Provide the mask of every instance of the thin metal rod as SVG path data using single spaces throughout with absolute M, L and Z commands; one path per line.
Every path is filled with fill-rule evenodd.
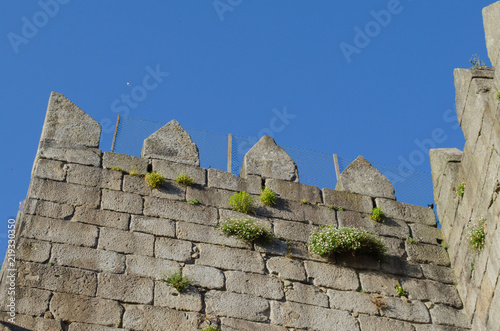
M 111 152 L 114 152 L 115 145 L 117 133 L 119 125 L 120 119 L 120 114 L 118 114 L 115 130 L 113 139 L 112 143 Z
M 338 159 L 337 154 L 333 154 L 333 158 L 334 162 L 335 170 L 337 181 L 339 181 L 340 177 L 340 173 Z
M 232 172 L 232 135 L 230 132 L 228 135 L 228 153 L 227 168 L 227 172 Z

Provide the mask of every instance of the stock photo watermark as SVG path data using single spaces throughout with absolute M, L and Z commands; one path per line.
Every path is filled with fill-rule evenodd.
M 212 4 L 218 16 L 220 21 L 223 22 L 225 18 L 224 17 L 225 13 L 227 12 L 231 12 L 243 2 L 243 0 L 213 0 Z
M 14 218 L 10 218 L 7 225 L 8 229 L 8 243 L 6 255 L 7 262 L 6 260 L 5 270 L 7 282 L 7 302 L 6 306 L 9 317 L 8 321 L 14 324 L 16 315 L 16 279 L 17 275 L 16 262 L 16 239 L 15 222 L 16 222 Z
M 7 37 L 15 53 L 18 54 L 20 50 L 19 46 L 28 44 L 30 40 L 36 37 L 39 31 L 49 23 L 50 19 L 55 17 L 59 13 L 61 6 L 68 4 L 71 0 L 41 0 L 36 3 L 41 9 L 37 11 L 29 18 L 25 16 L 21 17 L 22 25 L 20 29 L 20 33 L 10 32 L 7 33 Z
M 164 78 L 168 77 L 171 73 L 161 71 L 159 63 L 153 68 L 147 65 L 145 69 L 147 73 L 142 79 L 141 84 L 132 87 L 129 82 L 127 84 L 132 90 L 128 93 L 122 93 L 119 98 L 114 99 L 111 103 L 110 108 L 113 113 L 122 115 L 123 116 L 128 116 L 131 109 L 136 109 L 142 101 L 146 99 L 148 93 L 156 89 L 164 80 Z M 114 131 L 115 124 L 114 121 L 108 118 L 105 118 L 100 121 L 103 133 L 110 133 Z
M 386 5 L 386 9 L 382 9 L 378 11 L 373 10 L 369 12 L 372 20 L 368 21 L 363 27 L 355 26 L 353 29 L 355 34 L 351 43 L 341 42 L 339 46 L 348 64 L 352 63 L 352 56 L 355 54 L 360 54 L 371 42 L 375 38 L 382 32 L 383 28 L 385 28 L 391 23 L 393 16 L 401 14 L 403 12 L 404 8 L 400 0 L 389 0 Z M 414 0 L 407 0 L 410 2 Z

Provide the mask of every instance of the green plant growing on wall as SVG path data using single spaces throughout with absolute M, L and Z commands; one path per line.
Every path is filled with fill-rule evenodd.
M 387 306 L 383 297 L 379 295 L 372 295 L 372 297 L 371 302 L 375 305 L 379 312 L 380 312 L 384 309 L 388 307 Z
M 271 206 L 275 205 L 277 200 L 277 196 L 275 192 L 269 187 L 265 186 L 267 187 L 264 187 L 260 195 L 260 200 L 264 205 Z
M 221 331 L 221 327 L 219 326 L 218 326 L 215 328 L 210 325 L 209 327 L 208 325 L 208 327 L 201 330 L 202 331 Z
M 145 176 L 145 180 L 147 184 L 150 188 L 159 188 L 163 185 L 164 179 L 164 177 L 158 172 L 148 172 Z
M 497 99 L 500 99 L 500 92 L 498 92 L 497 95 Z
M 466 183 L 467 182 L 463 182 L 459 184 L 456 190 L 456 192 L 459 197 L 463 197 L 465 189 Z
M 404 289 L 401 285 L 399 281 L 398 280 L 398 284 L 395 287 L 397 295 L 401 297 L 408 297 L 408 294 L 406 290 L 404 290 Z
M 123 168 L 116 166 L 111 166 L 110 169 L 114 171 L 116 171 L 123 172 Z
M 408 239 L 407 237 L 407 241 L 409 244 L 413 244 L 417 242 L 411 237 L 409 237 Z
M 301 201 L 300 199 L 300 203 L 305 204 L 309 203 L 308 202 L 306 199 L 302 199 Z
M 177 176 L 176 181 L 177 183 L 182 184 L 186 186 L 190 186 L 195 183 L 195 180 L 187 175 L 186 173 L 182 173 Z
M 249 193 L 242 191 L 243 192 L 236 193 L 232 195 L 229 199 L 229 204 L 233 210 L 243 213 L 247 213 L 253 212 L 253 199 L 251 195 Z
M 483 70 L 487 68 L 483 60 L 482 62 L 477 54 L 473 54 L 469 61 L 471 64 L 471 69 L 479 70 Z
M 163 281 L 169 284 L 174 288 L 180 293 L 185 292 L 192 282 L 190 278 L 183 276 L 182 269 L 180 269 L 167 275 L 164 275 Z
M 258 224 L 254 221 L 249 219 L 242 219 L 240 220 L 227 220 L 221 223 L 219 227 L 224 234 L 228 236 L 234 236 L 238 238 L 250 242 L 258 241 L 256 240 L 267 242 L 271 241 L 274 237 L 273 233 L 262 226 Z
M 363 253 L 377 256 L 382 259 L 384 258 L 387 250 L 385 245 L 378 236 L 363 229 L 351 228 L 337 228 L 333 225 L 328 225 L 312 231 L 307 247 L 311 253 L 322 256 L 328 256 L 334 253 L 350 253 L 352 254 Z
M 194 199 L 187 201 L 189 203 L 193 205 L 200 204 L 200 200 L 199 200 L 195 198 L 196 199 Z
M 485 220 L 483 217 L 467 227 L 467 233 L 466 237 L 470 247 L 477 251 L 481 250 L 485 244 L 485 239 L 486 235 L 484 226 Z
M 377 207 L 370 210 L 372 211 L 369 211 L 373 214 L 369 217 L 373 220 L 377 222 L 384 222 L 383 216 L 384 218 L 384 214 L 382 211 L 380 207 Z
M 132 169 L 129 173 L 129 175 L 136 176 L 142 176 L 141 172 L 140 174 L 139 171 L 136 169 Z
M 342 211 L 344 211 L 344 207 L 340 206 L 337 208 L 337 210 Z

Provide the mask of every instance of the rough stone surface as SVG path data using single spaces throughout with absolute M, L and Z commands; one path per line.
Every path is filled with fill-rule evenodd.
M 38 262 L 42 263 L 47 261 L 50 257 L 51 243 L 43 241 L 31 240 L 33 239 L 20 238 L 18 244 L 16 253 L 16 257 L 21 260 L 27 261 Z
M 452 269 L 448 267 L 444 267 L 435 265 L 425 264 L 420 265 L 424 275 L 426 278 L 442 282 L 443 283 L 454 284 L 456 283 L 456 279 Z
M 409 223 L 418 223 L 430 226 L 436 226 L 436 220 L 435 215 L 432 209 L 425 207 L 407 204 L 387 199 L 376 199 L 376 205 L 381 208 L 385 216 L 400 219 L 405 221 Z
M 155 158 L 152 162 L 152 167 L 154 172 L 159 172 L 167 179 L 172 180 L 176 180 L 179 175 L 183 173 L 194 179 L 194 184 L 202 185 L 206 185 L 207 179 L 207 170 L 194 165 L 169 161 L 165 160 L 156 160 Z
M 124 302 L 132 303 L 147 304 L 152 303 L 153 297 L 153 288 L 154 284 L 152 280 L 131 276 L 107 273 L 100 273 L 98 276 L 98 281 L 97 296 L 108 299 L 112 299 Z
M 97 208 L 99 204 L 100 198 L 99 190 L 94 187 L 90 187 L 74 184 L 34 178 L 31 183 L 29 195 L 32 198 L 51 201 L 59 203 L 74 205 L 86 205 L 93 208 Z
M 438 324 L 443 324 L 457 327 L 468 328 L 470 325 L 469 320 L 467 316 L 464 311 L 455 309 L 444 305 L 435 305 L 430 311 L 433 321 Z
M 309 261 L 304 262 L 308 278 L 313 280 L 313 284 L 317 286 L 324 286 L 330 288 L 341 290 L 357 290 L 359 286 L 359 282 L 357 274 L 351 269 L 328 264 Z
M 80 149 L 70 148 L 63 148 L 49 147 L 45 144 L 38 152 L 38 156 L 42 158 L 82 164 L 87 165 L 96 166 L 96 167 L 101 165 L 101 151 L 97 149 L 85 148 Z
M 129 306 L 126 310 L 123 316 L 123 327 L 127 329 L 136 330 L 161 331 L 176 331 L 180 330 L 193 331 L 198 330 L 198 326 L 200 322 L 200 315 L 196 313 L 184 312 L 162 307 L 144 306 Z
M 409 227 L 404 221 L 386 217 L 383 222 L 376 222 L 370 219 L 370 215 L 351 211 L 337 211 L 338 222 L 340 227 L 348 227 L 361 228 L 373 233 L 383 236 L 388 236 L 403 239 L 407 239 L 410 234 Z
M 410 224 L 410 228 L 412 233 L 412 236 L 415 241 L 433 244 L 439 244 L 443 239 L 441 229 L 420 224 Z
M 186 200 L 190 201 L 194 199 L 199 200 L 202 204 L 216 207 L 221 208 L 229 208 L 229 198 L 236 192 L 221 189 L 205 187 L 195 186 L 191 186 L 187 188 L 186 195 Z
M 462 308 L 462 301 L 461 301 L 455 286 L 445 285 L 435 281 L 428 280 L 403 279 L 401 283 L 402 287 L 409 293 L 409 299 L 416 299 L 424 301 L 430 301 L 436 303 L 443 303 L 458 308 Z
M 161 281 L 156 281 L 155 284 L 154 305 L 164 307 L 174 308 L 179 310 L 200 312 L 202 308 L 202 300 L 201 295 L 197 289 L 193 287 L 189 287 L 184 293 L 180 293 L 169 284 L 165 282 Z
M 411 322 L 426 323 L 430 323 L 430 318 L 428 310 L 426 306 L 422 302 L 418 301 L 405 302 L 400 298 L 395 298 L 389 297 L 384 299 L 387 306 L 383 311 L 385 316 Z
M 278 220 L 274 220 L 274 230 L 277 237 L 282 239 L 294 241 L 307 242 L 309 238 L 310 233 L 313 228 L 310 224 L 306 224 L 298 222 L 294 222 Z
M 431 263 L 443 266 L 450 266 L 450 261 L 448 255 L 445 249 L 440 246 L 424 244 L 424 243 L 415 244 L 411 244 L 407 242 L 405 244 L 407 253 L 408 253 L 409 260 L 419 263 Z
M 340 191 L 324 188 L 322 190 L 323 199 L 325 204 L 333 206 L 336 208 L 342 207 L 345 210 L 351 210 L 360 212 L 369 213 L 373 207 L 373 203 L 372 199 L 368 196 L 342 191 Z
M 284 297 L 283 286 L 281 281 L 274 277 L 247 273 L 236 271 L 225 272 L 226 284 L 226 289 L 232 292 L 244 294 L 248 294 L 269 299 L 280 300 Z
M 102 171 L 100 168 L 94 167 L 78 164 L 66 164 L 67 172 L 67 182 L 77 184 L 89 186 L 99 186 L 101 181 Z M 120 176 L 119 178 L 121 181 L 121 176 L 118 172 L 114 172 Z
M 180 269 L 179 263 L 173 261 L 139 255 L 126 255 L 127 275 L 146 277 L 150 277 L 156 279 L 163 279 L 165 275 L 176 271 Z
M 400 321 L 386 318 L 375 317 L 373 316 L 360 315 L 359 319 L 361 326 L 361 331 L 378 331 L 382 330 L 407 331 L 413 331 L 416 329 L 409 323 Z
M 321 291 L 316 287 L 311 285 L 307 285 L 297 282 L 296 282 L 286 287 L 286 300 L 289 301 L 301 303 L 318 306 L 325 307 L 329 307 L 329 302 L 328 297 L 325 293 Z
M 76 323 L 71 323 L 71 324 L 68 329 L 68 331 L 118 331 L 123 329 L 116 328 L 97 325 L 93 324 L 82 323 L 74 322 Z
M 102 271 L 106 271 L 120 273 L 124 271 L 125 267 L 125 258 L 123 255 L 113 252 L 83 247 L 79 247 L 67 245 L 53 244 L 51 261 L 56 264 L 66 266 L 73 267 L 102 272 Z
M 155 255 L 157 258 L 161 258 L 173 260 L 183 262 L 187 262 L 191 260 L 192 248 L 192 242 L 168 238 L 157 238 L 155 242 Z
M 233 247 L 242 248 L 251 248 L 251 244 L 241 240 L 234 237 L 229 237 L 223 234 L 221 230 L 212 226 L 207 226 L 193 223 L 181 222 L 177 222 L 177 238 L 185 240 L 196 242 L 201 242 L 221 245 L 225 245 Z
M 255 175 L 260 176 L 265 179 L 270 178 L 280 179 L 290 181 L 298 182 L 299 180 L 297 166 L 290 156 L 286 152 L 283 148 L 277 146 L 273 138 L 269 136 L 264 136 L 245 154 L 239 177 L 246 178 L 250 175 Z
M 272 257 L 267 260 L 267 268 L 270 273 L 278 275 L 280 278 L 285 279 L 300 281 L 305 281 L 306 279 L 305 270 L 302 262 L 301 261 L 285 257 Z
M 394 188 L 388 179 L 384 176 L 365 159 L 361 156 L 358 156 L 349 166 L 344 169 L 340 176 L 336 189 L 340 191 L 346 191 L 348 192 L 362 194 L 374 197 L 381 197 L 395 200 Z
M 261 177 L 257 176 L 249 175 L 245 178 L 241 178 L 235 175 L 225 171 L 224 171 L 211 168 L 207 170 L 208 176 L 208 186 L 211 187 L 223 189 L 240 192 L 243 191 L 247 192 L 251 194 L 260 194 L 261 190 L 262 182 Z
M 321 203 L 322 201 L 320 191 L 317 187 L 293 182 L 270 178 L 272 179 L 266 179 L 265 184 L 269 187 L 283 199 L 292 200 L 298 201 L 305 200 L 309 203 Z
M 429 150 L 429 155 L 431 166 L 431 170 L 432 176 L 434 180 L 434 184 L 440 182 L 442 174 L 444 174 L 448 162 L 460 162 L 462 157 L 463 152 L 456 148 L 441 148 L 439 149 L 433 149 Z M 438 195 L 440 191 L 441 185 L 434 185 L 434 193 L 435 201 L 437 201 Z
M 243 294 L 239 294 L 212 290 L 205 294 L 206 312 L 209 314 L 215 314 L 219 316 L 224 316 L 236 318 L 240 318 L 253 321 L 266 321 L 269 317 L 269 302 L 264 299 Z
M 287 328 L 280 326 L 262 323 L 252 322 L 239 319 L 227 318 L 222 318 L 221 321 L 222 329 L 226 331 L 287 331 Z
M 154 236 L 147 234 L 135 232 L 131 232 L 110 228 L 101 228 L 98 248 L 105 250 L 128 254 L 135 253 L 140 255 L 153 256 Z
M 76 208 L 72 221 L 91 224 L 104 227 L 110 227 L 119 229 L 124 230 L 128 230 L 130 216 L 126 213 L 120 213 L 111 211 L 89 208 L 81 206 Z
M 123 171 L 128 172 L 135 170 L 139 174 L 146 174 L 148 165 L 148 161 L 147 159 L 131 156 L 124 154 L 115 153 L 111 152 L 103 152 L 103 158 L 102 162 L 104 168 L 118 167 L 123 169 Z
M 191 279 L 194 286 L 206 288 L 211 289 L 223 289 L 225 282 L 224 274 L 219 270 L 215 268 L 205 266 L 195 265 L 187 265 L 182 269 L 183 275 Z
M 498 69 L 500 62 L 500 36 L 498 32 L 498 23 L 500 20 L 500 4 L 496 2 L 484 8 L 482 12 L 483 16 L 486 44 L 489 58 L 494 67 Z
M 142 214 L 143 201 L 140 195 L 118 191 L 102 190 L 102 208 L 109 210 L 134 214 Z
M 51 296 L 51 292 L 49 291 L 33 288 L 26 287 L 22 287 L 18 286 L 16 289 L 16 311 L 22 314 L 39 316 L 43 314 L 48 308 L 49 302 Z M 2 310 L 7 310 L 6 306 L 6 302 L 2 302 L 1 306 Z
M 395 291 L 395 287 L 398 283 L 398 278 L 393 276 L 374 272 L 360 272 L 359 276 L 361 283 L 361 288 L 365 291 L 371 293 L 376 293 L 380 294 L 384 296 L 390 295 L 391 296 L 396 296 L 397 292 Z
M 344 310 L 351 312 L 360 313 L 364 313 L 372 315 L 378 314 L 378 310 L 375 305 L 372 301 L 372 297 L 365 293 L 328 290 L 327 292 L 330 299 L 330 306 L 335 309 Z
M 131 231 L 147 233 L 152 234 L 156 236 L 175 237 L 175 222 L 170 220 L 159 218 L 147 217 L 135 215 L 132 215 L 131 219 L 130 226 Z
M 30 316 L 18 313 L 16 313 L 15 318 L 15 322 L 14 324 L 10 322 L 11 316 L 4 312 L 0 312 L 0 331 L 14 331 L 37 330 L 44 330 L 59 331 L 63 331 L 61 321 L 59 321 L 37 317 Z
M 58 219 L 66 219 L 70 218 L 73 214 L 75 209 L 73 206 L 69 205 L 56 203 L 48 201 L 38 200 L 33 200 L 34 207 L 35 209 L 35 213 L 40 216 Z
M 58 161 L 43 159 L 39 159 L 35 166 L 34 171 L 34 175 L 39 178 L 52 180 L 59 181 L 64 181 L 66 177 L 66 171 L 62 162 Z
M 187 203 L 155 198 L 150 198 L 146 197 L 144 204 L 144 215 L 148 216 L 161 217 L 169 219 L 189 222 L 208 225 L 217 225 L 218 213 L 216 208 L 198 205 L 192 205 Z
M 199 244 L 198 246 L 200 250 L 200 258 L 195 261 L 198 264 L 220 268 L 258 273 L 264 273 L 264 263 L 259 253 L 240 249 L 219 246 L 206 244 Z
M 171 121 L 145 139 L 141 153 L 141 157 L 147 158 L 168 160 L 174 162 L 198 166 L 200 165 L 199 156 L 199 152 L 197 147 L 194 143 L 189 135 L 176 120 L 171 120 Z

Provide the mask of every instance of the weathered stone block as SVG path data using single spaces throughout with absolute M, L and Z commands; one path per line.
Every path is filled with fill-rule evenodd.
M 72 221 L 91 224 L 104 227 L 108 227 L 117 228 L 123 230 L 128 230 L 129 218 L 130 218 L 129 214 L 97 209 L 90 208 L 81 206 L 76 208 Z
M 146 174 L 148 166 L 148 160 L 143 158 L 131 156 L 124 154 L 115 153 L 111 152 L 103 152 L 103 167 L 106 168 L 117 167 L 121 168 L 126 172 L 130 172 L 133 170 L 137 171 L 138 174 Z
M 220 208 L 230 208 L 229 199 L 236 192 L 221 189 L 213 188 L 198 186 L 191 186 L 187 188 L 186 195 L 186 200 L 198 199 L 201 203 L 205 205 L 214 206 Z
M 100 273 L 98 276 L 97 296 L 102 298 L 118 300 L 118 301 L 130 303 L 149 304 L 153 302 L 153 291 L 154 283 L 152 280 L 143 278 L 118 274 L 104 273 Z
M 108 327 L 99 325 L 82 323 L 74 322 L 76 323 L 71 323 L 68 329 L 68 331 L 117 331 L 122 330 L 124 329 L 118 328 Z
M 463 152 L 456 148 L 439 148 L 437 149 L 429 149 L 429 155 L 431 166 L 431 170 L 433 182 L 434 192 L 435 201 L 438 201 L 439 193 L 441 189 L 443 179 L 442 175 L 446 172 L 445 171 L 448 162 L 461 162 Z
M 443 247 L 434 245 L 422 244 L 424 243 L 416 244 L 411 244 L 407 242 L 405 244 L 409 259 L 414 262 L 421 263 L 431 263 L 443 266 L 449 266 L 450 262 L 446 251 Z
M 306 279 L 305 270 L 303 264 L 300 260 L 297 260 L 285 257 L 272 257 L 267 260 L 267 268 L 271 274 L 277 275 L 281 278 L 286 279 L 300 281 L 305 281 Z
M 309 203 L 321 203 L 321 196 L 320 191 L 317 187 L 278 179 L 271 178 L 266 180 L 266 186 L 270 187 L 273 191 L 277 193 L 281 198 L 289 200 L 293 200 L 298 201 L 305 200 Z
M 31 199 L 30 203 L 35 210 L 31 215 L 35 213 L 40 216 L 58 219 L 66 219 L 72 216 L 75 208 L 71 205 L 61 204 L 53 202 L 40 200 Z
M 144 210 L 144 215 L 149 216 L 161 217 L 176 220 L 208 225 L 217 225 L 218 213 L 216 208 L 199 205 L 193 205 L 183 202 L 174 201 L 163 199 L 145 197 Z
M 170 220 L 158 218 L 149 217 L 134 215 L 133 214 L 131 218 L 130 227 L 131 231 L 138 232 L 142 232 L 152 234 L 156 236 L 175 237 L 175 222 Z
M 337 331 L 358 331 L 360 330 L 356 319 L 347 312 L 338 310 L 319 307 L 289 302 L 284 303 L 273 301 L 271 303 L 271 322 L 289 327 L 302 328 L 311 328 L 315 330 L 326 331 L 336 330 Z
M 145 139 L 140 157 L 166 160 L 174 162 L 198 166 L 200 165 L 199 156 L 199 152 L 197 147 L 194 143 L 189 135 L 176 120 L 172 120 Z
M 102 272 L 105 271 L 120 273 L 124 271 L 125 267 L 125 258 L 123 255 L 112 252 L 89 248 L 83 247 L 79 247 L 68 245 L 54 244 L 52 250 L 52 256 L 51 260 L 56 264 L 60 265 L 73 267 Z
M 269 302 L 264 299 L 247 295 L 212 290 L 205 293 L 206 313 L 209 314 L 214 314 L 218 316 L 224 316 L 244 319 L 254 321 L 266 321 L 269 317 Z
M 114 190 L 121 190 L 122 185 L 122 181 L 123 175 L 121 171 L 118 171 L 106 169 L 102 169 L 101 171 L 101 175 L 99 183 L 100 188 L 106 188 Z
M 254 245 L 255 250 L 262 253 L 265 253 L 273 255 L 279 255 L 284 256 L 288 254 L 289 250 L 287 242 L 280 240 L 274 237 L 271 241 L 267 242 L 255 242 Z
M 106 228 L 101 228 L 98 248 L 109 251 L 113 251 L 121 253 L 130 254 L 132 253 L 140 255 L 153 256 L 153 249 L 155 240 L 153 235 L 136 232 L 130 232 L 112 228 Z
M 224 274 L 219 270 L 215 268 L 197 265 L 188 264 L 182 269 L 183 275 L 191 279 L 193 285 L 197 287 L 201 287 L 211 289 L 223 289 L 225 281 Z
M 37 330 L 44 330 L 59 331 L 63 331 L 61 321 L 57 321 L 43 318 L 30 316 L 18 313 L 16 313 L 15 319 L 15 323 L 8 322 L 11 316 L 4 312 L 0 312 L 0 330 L 3 331 L 14 331 Z
M 380 240 L 386 245 L 387 249 L 387 254 L 391 256 L 402 258 L 405 253 L 405 251 L 404 240 L 388 237 L 380 237 Z
M 234 237 L 229 237 L 223 234 L 221 230 L 212 226 L 199 225 L 199 224 L 183 222 L 177 222 L 177 238 L 197 242 L 201 242 L 222 245 L 241 248 L 246 248 L 251 249 L 252 245 L 246 242 L 241 240 Z
M 393 276 L 380 273 L 372 272 L 360 272 L 359 276 L 361 283 L 361 287 L 364 291 L 372 293 L 376 293 L 380 294 L 384 296 L 390 295 L 391 296 L 396 296 L 395 286 L 398 284 L 398 278 Z
M 378 331 L 382 330 L 407 331 L 415 331 L 414 327 L 409 323 L 391 319 L 380 317 L 360 315 L 358 319 L 359 319 L 361 326 L 361 331 Z
M 436 220 L 435 215 L 433 210 L 429 208 L 398 202 L 393 200 L 385 199 L 380 199 L 376 198 L 375 201 L 377 206 L 381 208 L 384 213 L 384 215 L 390 218 L 395 218 L 403 220 L 410 223 L 418 223 L 430 226 L 436 226 Z
M 354 270 L 329 264 L 309 261 L 305 261 L 304 263 L 308 278 L 313 280 L 313 284 L 317 286 L 322 286 L 335 289 L 344 290 L 357 290 L 359 287 L 359 282 L 357 274 Z
M 372 302 L 372 298 L 369 294 L 357 292 L 337 291 L 329 289 L 327 292 L 330 299 L 330 306 L 335 309 L 344 310 L 351 312 L 360 313 L 364 313 L 372 315 L 378 315 L 378 310 L 374 303 Z
M 449 326 L 444 325 L 428 324 L 416 324 L 415 327 L 415 331 L 462 331 L 471 330 L 469 329 L 460 328 Z
M 168 274 L 176 271 L 180 269 L 179 263 L 173 261 L 156 258 L 147 256 L 135 255 L 126 255 L 127 274 L 132 276 L 149 277 L 156 279 L 162 279 Z
M 492 70 L 482 70 L 460 69 L 455 69 L 453 73 L 454 75 L 454 81 L 456 93 L 456 105 L 458 122 L 461 123 L 470 87 L 471 82 L 473 78 L 492 78 L 494 73 Z
M 123 178 L 123 191 L 126 192 L 138 194 L 143 195 L 150 195 L 152 190 L 147 184 L 144 177 L 140 176 L 130 175 L 124 175 Z
M 216 169 L 211 168 L 207 170 L 208 180 L 208 186 L 211 187 L 223 189 L 240 192 L 243 191 L 247 192 L 251 194 L 260 194 L 261 192 L 262 181 L 261 177 L 249 175 L 247 178 L 241 178 L 228 172 Z
M 351 211 L 337 211 L 338 222 L 340 227 L 351 227 L 364 229 L 382 236 L 388 236 L 403 239 L 408 239 L 410 232 L 408 226 L 404 221 L 391 218 L 385 218 L 383 223 L 371 220 L 368 214 L 363 214 Z
M 207 181 L 207 170 L 198 166 L 183 163 L 173 162 L 166 160 L 157 160 L 153 159 L 152 162 L 152 167 L 154 172 L 159 172 L 167 179 L 175 181 L 180 174 L 185 173 L 190 177 L 194 179 L 194 183 L 202 186 L 206 185 Z
M 430 318 L 428 310 L 426 306 L 422 302 L 418 301 L 406 302 L 399 298 L 388 297 L 384 299 L 387 306 L 383 311 L 385 316 L 411 322 L 426 323 L 430 323 Z
M 373 201 L 369 196 L 342 191 L 333 190 L 331 189 L 324 188 L 321 190 L 323 197 L 323 201 L 325 205 L 331 205 L 336 208 L 341 207 L 347 210 L 351 210 L 360 212 L 369 213 L 373 206 Z
M 386 273 L 405 276 L 417 278 L 422 278 L 423 276 L 422 271 L 419 265 L 415 263 L 410 263 L 404 259 L 399 257 L 393 256 L 388 256 L 385 261 L 381 264 L 381 271 Z
M 99 186 L 101 179 L 101 168 L 94 167 L 77 164 L 69 164 L 65 167 L 67 167 L 67 182 L 71 183 L 89 186 Z
M 284 297 L 283 286 L 280 280 L 274 277 L 242 272 L 236 271 L 225 272 L 226 282 L 226 288 L 228 291 L 262 297 L 269 299 L 281 300 Z
M 160 198 L 175 200 L 181 200 L 185 199 L 186 191 L 186 186 L 164 179 L 162 186 L 158 188 L 152 189 L 148 186 L 146 182 L 144 177 L 125 175 L 123 183 L 123 191 L 128 192 L 134 193 L 142 195 L 149 195 Z
M 45 159 L 38 159 L 35 165 L 34 172 L 34 176 L 40 178 L 44 179 L 48 179 L 56 181 L 64 181 L 66 177 L 66 169 L 61 161 L 57 161 Z
M 450 305 L 457 308 L 462 308 L 462 303 L 458 294 L 456 287 L 442 284 L 442 283 L 430 280 L 403 279 L 401 283 L 402 287 L 408 292 L 410 299 L 427 300 L 436 303 L 442 303 Z
M 93 208 L 97 208 L 99 206 L 100 198 L 100 193 L 98 189 L 94 187 L 90 187 L 74 184 L 34 178 L 31 183 L 29 196 L 32 198 L 51 201 L 64 204 L 79 205 L 86 205 Z
M 72 322 L 86 322 L 91 321 L 94 323 L 109 326 L 116 326 L 120 325 L 123 309 L 121 305 L 115 301 L 98 298 L 93 298 L 71 294 L 59 293 L 54 293 L 50 303 L 50 310 L 56 320 L 57 319 Z
M 291 284 L 290 286 L 286 288 L 286 300 L 289 301 L 308 304 L 311 305 L 325 307 L 329 307 L 328 296 L 324 292 L 320 291 L 317 287 L 296 282 Z
M 424 274 L 425 278 L 434 280 L 438 281 L 442 283 L 454 284 L 456 283 L 456 279 L 452 268 L 439 266 L 435 265 L 425 264 L 421 264 L 420 266 Z
M 310 233 L 313 228 L 310 224 L 306 224 L 297 222 L 285 221 L 277 219 L 273 220 L 274 226 L 274 231 L 277 237 L 282 239 L 295 241 L 306 242 L 308 241 Z
M 192 250 L 192 242 L 168 238 L 157 238 L 155 242 L 155 256 L 158 258 L 163 258 L 182 262 L 186 262 L 191 260 Z
M 298 182 L 299 180 L 298 172 L 296 164 L 283 148 L 277 146 L 273 138 L 269 136 L 262 136 L 260 140 L 245 154 L 239 177 L 245 178 L 249 175 L 255 175 L 260 176 L 265 179 L 272 178 Z
M 16 256 L 18 260 L 37 262 L 42 263 L 47 261 L 50 257 L 51 243 L 49 242 L 33 240 L 32 239 L 20 238 L 18 242 L 17 247 Z
M 430 311 L 432 319 L 434 323 L 439 324 L 449 325 L 457 327 L 468 328 L 470 327 L 469 319 L 463 310 L 458 310 L 445 305 L 435 305 Z
M 181 294 L 169 284 L 162 281 L 156 281 L 155 284 L 154 305 L 156 306 L 167 307 L 179 310 L 188 311 L 193 311 L 197 312 L 201 311 L 202 307 L 202 299 L 201 295 L 197 289 L 193 287 L 191 287 L 187 290 Z
M 338 265 L 358 270 L 380 270 L 380 265 L 379 258 L 375 256 L 362 254 L 357 255 L 353 255 L 348 253 L 340 254 L 335 255 Z
M 421 224 L 409 224 L 412 233 L 412 237 L 413 237 L 415 241 L 433 244 L 439 244 L 443 239 L 443 237 L 440 229 L 433 227 L 428 226 Z
M 37 288 L 52 291 L 90 296 L 94 296 L 97 288 L 97 278 L 95 273 L 82 270 L 45 264 L 27 263 L 22 263 L 18 270 L 18 285 L 20 286 Z
M 33 288 L 17 286 L 16 289 L 16 311 L 19 313 L 28 315 L 41 316 L 48 308 L 51 295 L 51 292 L 49 291 Z M 2 310 L 9 310 L 6 306 L 7 302 L 2 302 Z
M 335 210 L 331 209 L 327 206 L 306 204 L 301 207 L 304 213 L 304 219 L 315 225 L 331 225 L 329 224 L 337 225 L 337 219 Z
M 264 274 L 264 263 L 260 254 L 256 252 L 239 249 L 206 244 L 198 244 L 200 251 L 200 258 L 195 261 L 199 264 L 218 268 L 251 272 Z
M 31 215 L 24 218 L 26 226 L 22 234 L 24 237 L 50 241 L 58 243 L 66 243 L 75 245 L 79 245 L 91 247 L 96 247 L 98 233 L 97 227 L 79 223 L 41 217 Z
M 295 221 L 304 222 L 305 220 L 304 212 L 302 203 L 295 201 L 280 199 L 278 199 L 276 205 L 272 206 L 266 206 L 261 203 L 259 199 L 254 199 L 255 212 L 259 215 L 270 217 L 283 219 Z
M 114 211 L 129 213 L 134 214 L 141 214 L 143 206 L 143 200 L 141 196 L 136 194 L 129 193 L 118 191 L 112 191 L 104 189 L 102 192 L 102 208 Z
M 180 330 L 193 331 L 198 330 L 198 326 L 200 322 L 200 315 L 196 313 L 184 312 L 162 307 L 144 306 L 128 306 L 123 316 L 123 327 L 127 329 L 136 330 L 167 331 L 176 331 Z
M 221 321 L 222 329 L 226 331 L 287 331 L 287 328 L 280 326 L 262 323 L 251 322 L 239 319 L 226 318 L 222 318 Z
M 93 166 L 99 167 L 101 164 L 101 151 L 97 149 L 92 148 L 63 148 L 48 146 L 43 143 L 42 149 L 39 149 L 38 156 L 42 158 L 63 161 L 72 163 L 76 163 Z

